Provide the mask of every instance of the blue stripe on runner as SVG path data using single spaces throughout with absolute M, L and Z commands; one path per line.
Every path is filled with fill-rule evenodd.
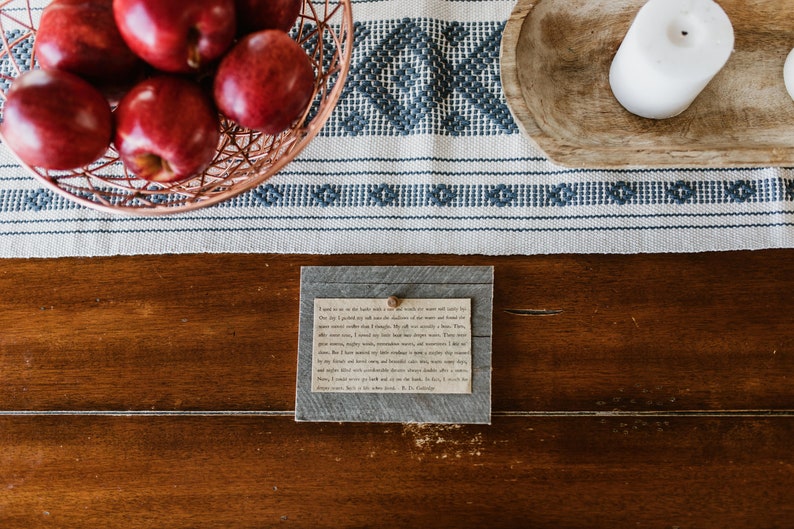
M 282 208 L 286 207 L 325 208 L 393 207 L 406 208 L 433 207 L 468 208 L 559 208 L 569 206 L 610 207 L 632 205 L 701 205 L 770 203 L 794 201 L 794 179 L 770 178 L 759 180 L 742 179 L 729 181 L 695 181 L 653 182 L 607 181 L 537 184 L 457 184 L 445 183 L 399 184 L 386 183 L 370 184 L 264 184 L 247 193 L 231 199 L 217 206 L 221 208 L 252 207 L 257 208 Z M 72 202 L 45 188 L 30 189 L 0 189 L 0 212 L 59 210 L 78 207 Z M 344 175 L 372 175 L 371 171 Z

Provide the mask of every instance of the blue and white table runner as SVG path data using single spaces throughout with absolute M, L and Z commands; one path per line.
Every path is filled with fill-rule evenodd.
M 522 136 L 511 117 L 500 86 L 499 53 L 502 30 L 515 2 L 511 0 L 353 0 L 356 44 L 346 88 L 331 119 L 310 146 L 281 173 L 258 188 L 220 205 L 184 214 L 155 218 L 105 214 L 79 206 L 44 188 L 18 166 L 5 146 L 0 147 L 0 257 L 41 257 L 210 252 L 273 253 L 384 253 L 518 254 L 686 252 L 794 247 L 794 173 L 790 168 L 748 169 L 581 170 L 556 166 Z

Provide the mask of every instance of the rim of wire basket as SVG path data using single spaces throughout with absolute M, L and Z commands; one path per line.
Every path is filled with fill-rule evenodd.
M 85 167 L 67 171 L 49 170 L 18 162 L 34 177 L 48 188 L 82 205 L 101 211 L 139 215 L 164 215 L 190 211 L 220 203 L 254 188 L 281 170 L 314 138 L 330 116 L 341 94 L 349 69 L 353 45 L 353 25 L 350 0 L 305 0 L 292 35 L 306 50 L 315 68 L 315 87 L 311 102 L 292 127 L 276 135 L 269 135 L 243 128 L 220 115 L 221 137 L 215 158 L 203 173 L 187 180 L 170 184 L 155 184 L 136 177 L 124 167 L 112 145 L 103 158 Z M 5 94 L 13 79 L 36 64 L 32 46 L 41 9 L 31 6 L 31 0 L 9 0 L 0 3 L 0 106 L 5 100 Z

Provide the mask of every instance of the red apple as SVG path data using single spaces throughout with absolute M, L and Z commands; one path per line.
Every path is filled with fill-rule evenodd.
M 112 0 L 55 0 L 43 10 L 34 45 L 36 56 L 42 68 L 64 70 L 79 75 L 96 86 L 113 101 L 137 81 L 142 71 L 143 63 L 127 46 L 117 29 L 113 14 Z
M 298 118 L 308 105 L 314 92 L 314 69 L 308 56 L 298 43 L 281 30 L 265 30 L 247 35 L 227 53 L 217 69 L 213 89 L 215 101 L 222 112 L 241 126 L 274 135 L 286 129 Z
M 112 118 L 110 106 L 105 98 L 95 87 L 76 75 L 58 70 L 31 70 L 16 78 L 9 89 L 3 109 L 3 121 L 0 128 L 4 141 L 19 158 L 28 165 L 57 170 L 73 169 L 87 165 L 100 158 L 109 146 L 112 134 Z
M 114 113 L 116 126 L 114 143 L 121 159 L 129 170 L 141 178 L 155 182 L 173 182 L 188 178 L 203 171 L 213 159 L 219 142 L 220 132 L 217 112 L 208 96 L 199 85 L 185 78 L 168 75 L 160 75 L 141 82 L 131 89 L 120 102 Z
M 295 23 L 299 15 L 304 0 L 236 0 L 238 34 L 245 34 L 266 29 L 279 29 L 286 32 L 290 30 Z
M 154 67 L 165 72 L 188 73 L 197 71 L 221 56 L 230 46 L 235 36 L 236 24 L 234 0 L 113 0 L 114 16 L 121 35 L 133 51 Z

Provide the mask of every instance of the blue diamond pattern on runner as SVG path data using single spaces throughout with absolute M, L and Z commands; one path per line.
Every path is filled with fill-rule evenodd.
M 517 193 L 510 187 L 504 184 L 500 184 L 488 191 L 487 196 L 490 203 L 498 207 L 504 207 L 508 205 L 516 199 Z
M 440 184 L 436 186 L 428 193 L 428 197 L 432 205 L 439 206 L 449 206 L 457 197 L 457 193 L 445 184 Z
M 174 196 L 164 193 L 156 193 L 147 196 L 146 199 L 150 202 L 154 204 L 166 204 L 170 201 L 174 200 Z
M 35 189 L 27 192 L 24 199 L 25 209 L 39 211 L 48 207 L 51 203 L 53 199 L 53 194 L 49 190 L 43 189 Z
M 339 191 L 329 184 L 325 184 L 312 191 L 312 197 L 316 203 L 322 207 L 326 207 L 331 205 L 338 199 L 340 195 Z
M 744 180 L 740 180 L 728 186 L 726 190 L 726 194 L 731 202 L 746 202 L 754 198 L 757 193 L 757 189 L 753 183 Z
M 568 206 L 576 196 L 576 193 L 569 184 L 557 184 L 557 185 L 548 190 L 547 200 L 550 205 L 559 206 Z
M 501 87 L 501 75 L 499 58 L 503 26 L 500 26 L 478 43 L 473 53 L 469 54 L 457 67 L 453 74 L 454 78 L 459 79 L 459 90 L 469 104 L 488 116 L 499 132 L 508 133 L 516 132 L 517 128 L 508 107 L 503 103 L 503 93 L 494 87 Z
M 368 123 L 367 118 L 357 111 L 353 111 L 344 119 L 342 125 L 347 133 L 352 136 L 357 136 L 363 133 Z
M 290 183 L 274 185 L 266 184 L 224 202 L 223 207 L 276 207 L 280 208 L 325 206 L 353 207 L 363 205 L 414 207 L 437 206 L 501 208 L 505 206 L 553 208 L 571 205 L 609 207 L 619 207 L 624 203 L 677 205 L 696 204 L 723 204 L 727 202 L 750 204 L 794 201 L 794 180 L 785 178 L 732 181 L 668 182 L 661 181 L 623 182 L 609 184 L 594 182 L 548 184 L 468 186 L 446 183 L 422 184 L 403 184 L 388 182 L 363 186 L 359 183 L 324 185 Z M 0 211 L 55 211 L 82 207 L 43 188 L 31 189 L 0 189 Z M 153 185 L 146 191 L 155 191 L 144 198 L 153 203 L 164 203 L 174 198 L 169 195 L 155 193 L 159 188 Z M 77 192 L 77 196 L 91 200 L 90 194 Z
M 362 93 L 388 122 L 396 134 L 408 134 L 414 131 L 427 114 L 445 98 L 450 90 L 450 68 L 436 44 L 415 19 L 405 19 L 387 34 L 383 45 L 376 48 L 359 65 L 353 73 L 350 85 Z
M 452 23 L 426 18 L 406 19 L 356 23 L 354 31 L 355 44 L 348 79 L 335 111 L 319 134 L 327 136 L 436 134 L 457 136 L 519 133 L 505 101 L 500 82 L 499 54 L 503 23 Z
M 622 205 L 631 201 L 637 194 L 637 193 L 633 186 L 625 182 L 618 182 L 612 185 L 611 185 L 608 191 L 609 197 L 616 203 Z
M 393 205 L 397 197 L 397 193 L 394 188 L 386 184 L 381 184 L 370 191 L 369 196 L 373 203 L 379 206 L 384 206 Z
M 258 203 L 267 207 L 275 206 L 281 204 L 284 198 L 283 193 L 272 184 L 267 184 L 253 190 L 251 194 Z
M 666 195 L 674 202 L 677 204 L 683 204 L 692 201 L 695 193 L 691 183 L 679 180 L 669 186 L 666 191 Z

